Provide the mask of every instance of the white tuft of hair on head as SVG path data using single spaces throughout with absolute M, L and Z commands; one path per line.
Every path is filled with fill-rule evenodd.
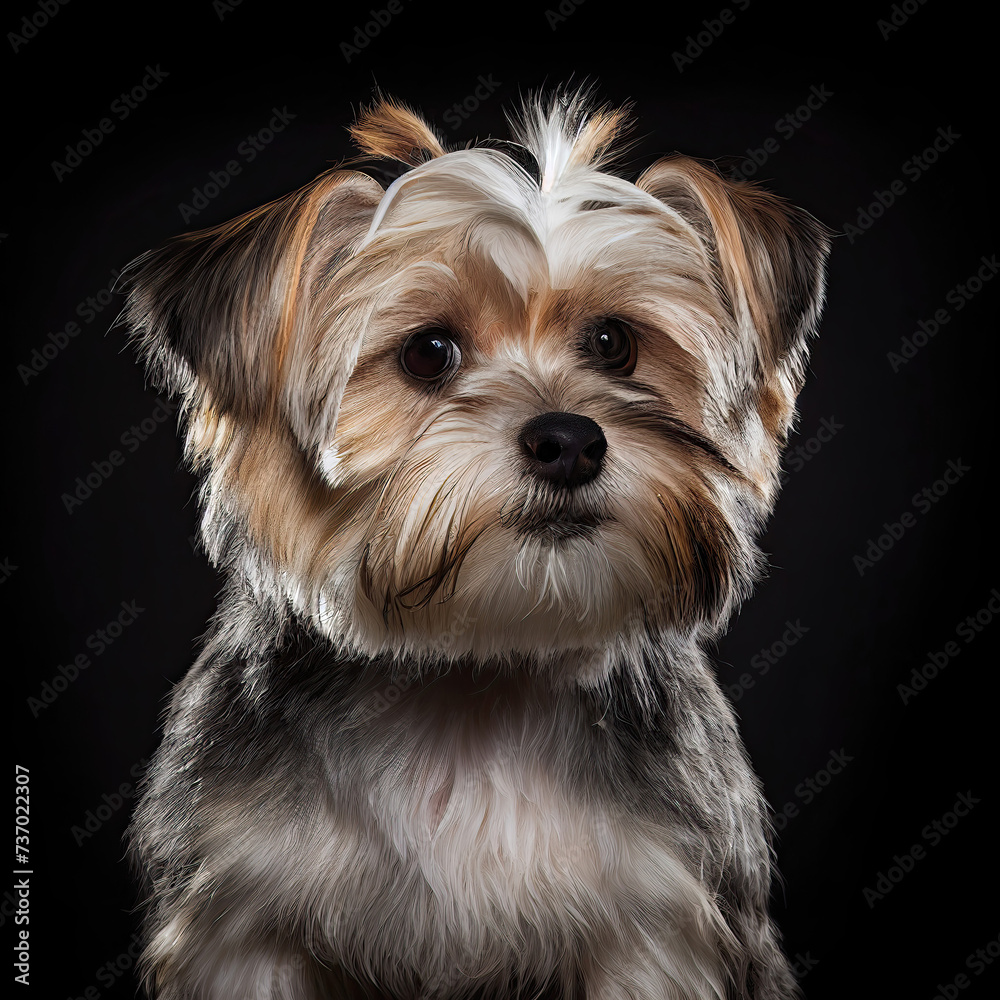
M 558 91 L 547 100 L 539 95 L 525 101 L 519 118 L 511 118 L 511 126 L 519 142 L 532 152 L 539 166 L 542 193 L 551 194 L 580 167 L 596 171 L 605 168 L 614 156 L 612 148 L 628 121 L 627 109 L 613 109 L 595 106 L 591 87 L 585 85 L 575 90 L 565 88 Z

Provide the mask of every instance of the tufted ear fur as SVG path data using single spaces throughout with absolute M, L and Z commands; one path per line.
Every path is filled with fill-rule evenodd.
M 213 229 L 182 235 L 133 262 L 126 276 L 128 295 L 124 318 L 154 381 L 161 388 L 180 396 L 191 424 L 216 425 L 220 418 L 232 417 L 246 424 L 273 422 L 283 413 L 291 419 L 285 388 L 294 353 L 311 350 L 310 338 L 315 335 L 314 304 L 338 266 L 365 234 L 383 193 L 376 181 L 354 171 L 332 170 L 302 189 Z M 325 347 L 344 358 L 326 392 L 340 399 L 359 344 L 347 342 Z
M 396 160 L 411 166 L 416 166 L 429 159 L 445 155 L 446 150 L 430 126 L 417 114 L 405 105 L 387 98 L 381 98 L 371 107 L 361 112 L 356 122 L 350 129 L 355 144 L 368 155 Z
M 783 442 L 793 417 L 795 397 L 803 382 L 807 339 L 815 333 L 823 302 L 825 263 L 830 247 L 827 229 L 806 212 L 761 189 L 744 182 L 732 182 L 693 159 L 679 155 L 660 160 L 644 172 L 636 184 L 675 210 L 696 230 L 717 267 L 719 281 L 741 332 L 754 340 L 762 416 L 769 431 Z

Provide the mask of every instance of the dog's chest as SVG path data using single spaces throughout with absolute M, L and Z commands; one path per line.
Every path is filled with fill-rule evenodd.
M 567 866 L 595 852 L 599 811 L 584 802 L 571 786 L 568 775 L 542 749 L 518 740 L 492 739 L 488 736 L 429 758 L 417 753 L 410 766 L 383 778 L 380 795 L 372 804 L 372 811 L 402 857 L 412 858 L 435 891 L 450 891 L 452 886 L 501 877 L 508 883 L 535 876 L 554 886 L 571 874 Z
M 339 807 L 360 818 L 377 849 L 366 853 L 375 885 L 389 867 L 395 886 L 407 886 L 415 905 L 430 904 L 442 920 L 461 926 L 490 914 L 516 926 L 525 919 L 546 924 L 590 899 L 616 863 L 621 840 L 629 831 L 610 819 L 609 806 L 598 789 L 586 784 L 588 746 L 581 735 L 586 725 L 569 706 L 505 688 L 486 693 L 442 686 L 414 694 L 367 721 L 363 757 L 360 743 L 350 739 L 337 770 Z

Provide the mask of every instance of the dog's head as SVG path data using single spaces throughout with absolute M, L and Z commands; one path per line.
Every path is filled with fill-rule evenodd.
M 183 400 L 189 460 L 203 476 L 203 536 L 210 556 L 263 597 L 286 602 L 320 630 L 360 650 L 452 654 L 545 654 L 605 647 L 628 630 L 716 628 L 745 594 L 760 565 L 754 539 L 774 502 L 780 460 L 822 300 L 827 237 L 817 221 L 773 196 L 680 155 L 658 161 L 632 183 L 604 169 L 623 117 L 565 94 L 527 107 L 513 142 L 447 151 L 425 122 L 405 108 L 385 100 L 361 117 L 352 132 L 364 153 L 398 164 L 398 178 L 385 189 L 359 168 L 333 169 L 299 191 L 215 229 L 182 236 L 134 264 L 126 317 L 156 380 Z

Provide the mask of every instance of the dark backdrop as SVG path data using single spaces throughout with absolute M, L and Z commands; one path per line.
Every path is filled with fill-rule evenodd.
M 172 234 L 228 219 L 298 186 L 350 151 L 344 126 L 376 85 L 422 109 L 452 142 L 505 133 L 503 113 L 525 90 L 589 76 L 609 102 L 633 101 L 638 124 L 634 168 L 671 149 L 722 161 L 804 206 L 839 233 L 830 265 L 828 307 L 813 355 L 784 491 L 764 544 L 774 568 L 718 648 L 719 676 L 736 700 L 749 750 L 779 817 L 778 855 L 785 879 L 774 906 L 809 997 L 988 997 L 1000 983 L 990 809 L 995 803 L 992 678 L 1000 623 L 992 462 L 997 354 L 993 161 L 995 80 L 986 72 L 988 23 L 943 1 L 872 4 L 867 12 L 747 3 L 646 7 L 596 0 L 456 7 L 382 0 L 307 7 L 294 4 L 93 5 L 24 0 L 5 14 L 7 86 L 5 274 L 8 493 L 13 502 L 2 566 L 16 760 L 31 775 L 30 980 L 37 997 L 127 997 L 136 990 L 129 955 L 136 899 L 121 846 L 140 763 L 153 751 L 162 700 L 191 661 L 220 581 L 192 544 L 196 516 L 173 427 L 111 323 L 121 303 L 105 291 L 122 265 Z M 241 169 L 216 189 L 209 186 L 233 159 Z M 11 893 L 4 888 L 3 925 L 13 933 Z

